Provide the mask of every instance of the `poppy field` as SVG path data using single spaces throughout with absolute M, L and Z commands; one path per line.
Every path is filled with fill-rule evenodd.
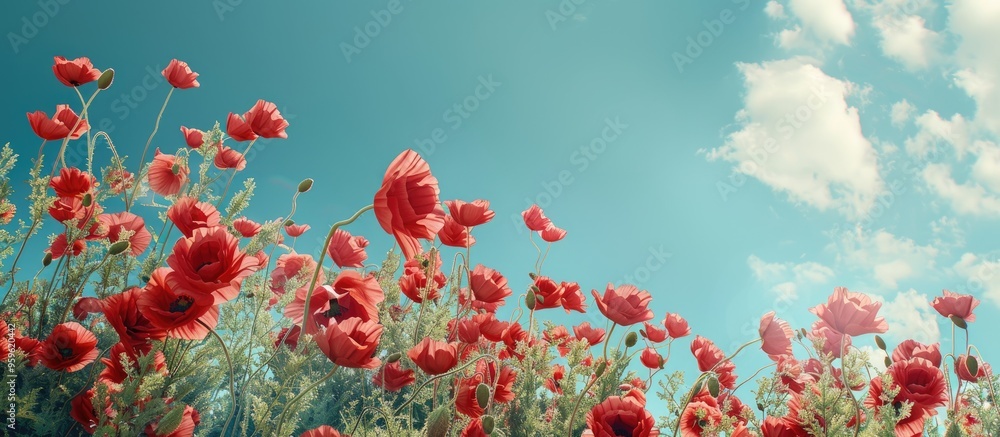
M 761 316 L 754 340 L 726 351 L 676 313 L 657 313 L 649 308 L 655 294 L 630 283 L 587 290 L 570 278 L 550 277 L 548 249 L 570 235 L 536 204 L 519 213 L 537 257 L 532 271 L 500 272 L 474 258 L 490 248 L 476 245 L 475 231 L 511 211 L 493 211 L 488 199 L 442 199 L 440 187 L 459 181 L 438 180 L 420 153 L 402 149 L 376 184 L 349 187 L 370 193 L 371 202 L 326 223 L 296 223 L 296 202 L 321 190 L 305 178 L 286 199 L 254 199 L 255 181 L 239 176 L 256 141 L 287 139 L 290 125 L 275 103 L 260 100 L 243 113 L 230 113 L 213 126 L 154 126 L 140 157 L 119 155 L 112 138 L 88 119 L 88 106 L 114 85 L 115 70 L 95 67 L 89 58 L 54 58 L 52 87 L 65 87 L 80 99 L 28 113 L 26 121 L 42 143 L 37 150 L 6 145 L 0 153 L 0 281 L 3 290 L 0 356 L 4 361 L 9 405 L 3 430 L 7 435 L 186 436 L 673 436 L 785 437 L 790 436 L 1000 436 L 1000 416 L 994 407 L 1000 382 L 970 337 L 990 338 L 975 328 L 980 302 L 975 297 L 943 290 L 930 305 L 951 326 L 952 348 L 910 340 L 888 345 L 881 335 L 894 329 L 880 313 L 882 302 L 840 286 L 811 308 L 810 326 L 792 326 L 773 312 Z M 169 105 L 172 94 L 196 92 L 199 74 L 175 58 L 161 73 L 171 86 L 160 112 L 184 109 Z M 373 220 L 395 244 L 378 248 L 364 236 L 351 234 L 352 223 Z M 282 216 L 248 217 L 244 212 L 253 200 L 288 208 Z M 293 241 L 308 231 L 326 236 L 316 253 L 296 252 Z M 554 321 L 559 313 L 591 314 L 599 321 L 567 326 Z M 67 165 L 66 152 L 72 142 L 90 151 L 82 166 Z M 149 147 L 157 136 L 173 136 L 185 145 L 172 151 Z M 699 371 L 683 373 L 670 358 L 690 353 Z M 10 180 L 15 165 L 30 167 L 30 181 Z M 758 368 L 742 364 L 748 354 L 766 358 L 768 365 Z M 47 236 L 39 231 L 43 223 L 54 223 L 60 231 Z M 861 346 L 875 346 L 879 367 Z M 26 200 L 30 207 L 17 209 L 12 199 Z

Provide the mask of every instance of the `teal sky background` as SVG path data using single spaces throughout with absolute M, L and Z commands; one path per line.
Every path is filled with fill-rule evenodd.
M 426 2 L 402 0 L 386 25 L 371 24 L 392 1 L 338 3 L 217 0 L 213 2 L 63 2 L 53 14 L 36 1 L 7 4 L 0 25 L 4 31 L 0 142 L 8 142 L 24 159 L 14 179 L 23 180 L 40 141 L 31 132 L 24 113 L 80 102 L 51 75 L 52 56 L 89 56 L 97 67 L 116 69 L 115 85 L 90 107 L 92 125 L 105 126 L 133 169 L 169 87 L 158 73 L 174 57 L 188 62 L 200 75 L 201 88 L 175 91 L 152 145 L 166 151 L 184 147 L 179 125 L 207 129 L 231 112 L 244 113 L 258 98 L 275 102 L 290 122 L 287 139 L 258 143 L 248 168 L 237 178 L 256 177 L 259 192 L 247 215 L 259 222 L 285 215 L 298 181 L 315 178 L 314 189 L 301 197 L 295 221 L 313 226 L 295 245 L 299 251 L 315 252 L 327 226 L 370 202 L 391 159 L 408 147 L 424 155 L 440 182 L 442 199 L 489 199 L 498 218 L 476 230 L 472 259 L 505 273 L 517 293 L 526 288 L 536 253 L 517 214 L 536 201 L 569 236 L 553 246 L 542 272 L 558 280 L 579 282 L 586 291 L 626 279 L 651 292 L 657 321 L 669 310 L 687 318 L 693 329 L 729 351 L 755 337 L 759 316 L 772 309 L 796 328 L 808 328 L 815 319 L 806 309 L 823 301 L 839 285 L 883 299 L 892 344 L 909 337 L 951 345 L 949 323 L 925 304 L 944 289 L 973 294 L 983 301 L 970 335 L 988 358 L 1000 356 L 985 333 L 1000 328 L 1000 282 L 996 227 L 1000 209 L 1000 112 L 994 107 L 1000 78 L 995 56 L 975 54 L 996 39 L 971 17 L 1000 17 L 989 1 L 830 1 L 831 11 L 802 0 L 673 2 L 641 1 Z M 393 244 L 370 214 L 348 229 L 371 239 L 370 260 L 377 260 Z M 781 145 L 750 173 L 749 149 L 759 150 L 761 128 Z M 773 122 L 803 107 L 810 114 L 787 140 Z M 760 352 L 737 359 L 737 373 L 746 378 L 767 360 Z M 687 337 L 678 344 L 668 368 L 692 369 Z M 833 86 L 822 109 L 808 109 L 809 90 L 824 84 Z M 344 51 L 367 26 L 379 32 L 350 55 Z M 571 326 L 588 318 L 552 310 L 546 316 Z M 615 139 L 598 146 L 609 120 L 622 126 Z M 447 138 L 431 149 L 426 142 L 438 128 Z M 900 26 L 908 17 L 919 17 L 921 31 Z M 666 263 L 653 262 L 652 253 L 670 253 Z M 14 195 L 23 211 L 25 184 Z M 108 149 L 98 147 L 97 161 L 109 159 Z M 456 118 L 455 104 L 470 108 Z M 874 346 L 867 336 L 854 345 Z M 488 94 L 482 82 L 497 82 Z

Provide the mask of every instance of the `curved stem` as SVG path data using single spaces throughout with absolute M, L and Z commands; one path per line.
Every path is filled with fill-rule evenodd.
M 289 409 L 305 395 L 323 383 L 334 375 L 334 373 L 342 366 L 336 365 L 328 374 L 305 389 L 301 392 L 288 403 L 284 407 L 278 421 L 278 427 L 276 435 L 281 435 L 281 431 L 284 425 L 284 419 Z
M 230 413 L 221 431 L 220 436 L 224 436 L 235 413 L 236 407 L 236 396 L 234 379 L 235 379 L 234 371 L 231 358 L 227 348 L 223 340 L 214 329 L 211 328 L 199 319 L 198 323 L 205 327 L 216 339 L 219 343 L 224 353 L 229 370 L 229 376 L 230 394 L 232 401 L 232 405 Z
M 844 360 L 846 356 L 846 335 L 842 335 L 841 348 L 841 354 L 842 370 L 841 378 L 844 385 L 844 388 L 848 395 L 851 399 L 855 408 L 855 418 L 854 437 L 858 437 L 861 427 L 861 408 L 858 401 L 851 391 L 850 385 L 847 376 L 848 371 L 844 365 L 845 364 Z
M 309 286 L 306 291 L 301 329 L 302 334 L 308 333 L 307 326 L 311 318 L 309 315 L 309 306 L 311 297 L 319 277 L 322 267 L 324 259 L 336 230 L 355 221 L 365 212 L 374 208 L 374 205 L 369 205 L 360 209 L 349 219 L 337 222 L 332 226 L 327 236 L 321 251 L 317 260 L 317 266 L 314 272 Z
M 90 105 L 96 96 L 100 93 L 101 89 L 98 87 L 84 105 L 76 122 L 70 130 L 68 135 L 64 139 L 60 149 L 57 155 L 58 160 L 55 160 L 53 164 L 52 175 L 54 175 L 58 163 L 61 162 L 64 168 L 66 165 L 64 154 L 68 144 L 73 134 L 83 121 L 87 119 L 87 113 Z
M 434 376 L 424 381 L 421 385 L 416 388 L 410 398 L 405 402 L 394 410 L 394 414 L 398 414 L 403 409 L 414 401 L 421 390 L 430 383 L 455 374 L 476 363 L 482 359 L 487 359 L 492 360 L 497 367 L 497 372 L 499 375 L 501 364 L 497 358 L 491 355 L 480 355 L 466 363 L 459 366 L 446 373 Z
M 176 88 L 171 87 L 170 91 L 168 93 L 156 119 L 153 130 L 147 140 L 139 161 L 139 168 L 136 174 L 136 179 L 135 186 L 129 199 L 133 201 L 140 185 L 139 181 L 141 180 L 142 167 L 150 145 L 153 138 L 157 132 L 166 107 L 173 93 Z M 127 206 L 131 202 L 126 202 Z

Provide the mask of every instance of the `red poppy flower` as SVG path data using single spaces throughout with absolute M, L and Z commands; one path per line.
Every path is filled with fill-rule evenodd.
M 293 325 L 290 329 L 286 327 L 281 329 L 274 338 L 274 345 L 275 349 L 279 348 L 282 344 L 287 345 L 289 349 L 293 350 L 297 349 L 298 342 L 301 332 L 301 327 L 298 325 Z
M 57 79 L 66 86 L 76 87 L 96 80 L 101 76 L 102 72 L 94 67 L 90 59 L 86 57 L 80 57 L 72 60 L 68 60 L 64 57 L 57 55 L 54 59 L 53 71 Z
M 892 361 L 904 361 L 913 358 L 921 358 L 929 360 L 934 367 L 940 367 L 942 360 L 942 355 L 940 351 L 940 344 L 936 343 L 929 345 L 923 344 L 911 339 L 902 342 L 893 350 L 892 357 Z
M 866 406 L 873 407 L 877 411 L 884 406 L 898 409 L 903 402 L 912 402 L 910 414 L 898 421 L 895 428 L 897 435 L 912 436 L 919 436 L 922 432 L 925 420 L 937 414 L 937 408 L 946 406 L 948 401 L 948 389 L 943 372 L 938 368 L 934 367 L 930 361 L 922 358 L 914 358 L 909 360 L 895 362 L 885 371 L 893 379 L 893 387 L 898 388 L 898 393 L 887 406 L 882 399 L 883 387 L 881 378 L 873 378 L 870 384 L 869 395 L 865 402 Z
M 699 369 L 703 372 L 714 371 L 717 375 L 720 383 L 724 388 L 731 389 L 735 387 L 736 375 L 733 373 L 735 369 L 735 364 L 731 361 L 721 362 L 725 357 L 724 353 L 710 340 L 701 336 L 696 336 L 691 345 L 691 351 L 697 361 Z
M 194 198 L 185 196 L 177 200 L 167 211 L 167 216 L 182 234 L 186 237 L 191 237 L 195 229 L 208 228 L 212 228 L 220 226 L 221 220 L 220 213 L 213 204 L 205 202 L 200 202 Z
M 260 224 L 251 220 L 246 217 L 241 217 L 234 220 L 232 224 L 235 231 L 245 238 L 251 238 L 257 235 L 261 231 L 262 227 Z
M 67 225 L 70 220 L 77 220 L 76 225 L 77 229 L 83 229 L 88 226 L 90 218 L 94 216 L 94 214 L 99 206 L 93 201 L 89 207 L 84 207 L 82 198 L 78 197 L 58 197 L 48 209 L 49 214 L 56 220 Z
M 526 225 L 529 230 L 539 232 L 543 231 L 551 225 L 551 220 L 549 220 L 541 209 L 537 204 L 534 204 L 530 207 L 521 213 L 523 219 Z
M 15 215 L 17 210 L 16 205 L 7 201 L 5 198 L 0 201 L 0 225 L 5 225 L 10 223 Z
M 130 245 L 130 252 L 132 256 L 138 256 L 148 247 L 151 241 L 151 233 L 146 229 L 144 221 L 140 216 L 127 212 L 122 212 L 113 214 L 102 214 L 98 217 L 99 235 L 108 238 L 109 242 L 113 244 L 121 240 L 121 236 L 123 232 L 129 232 L 133 235 L 127 238 Z
M 144 435 L 151 437 L 193 437 L 195 428 L 200 424 L 200 415 L 194 408 L 189 405 L 185 405 L 182 415 L 180 424 L 172 432 L 165 434 L 159 434 L 155 432 L 159 423 L 151 423 L 145 427 Z
M 69 241 L 68 241 L 65 233 L 60 233 L 53 241 L 49 249 L 53 259 L 58 259 L 67 254 L 71 254 L 73 256 L 78 256 L 85 250 L 86 246 L 85 241 L 81 239 L 74 240 L 71 247 Z
M 249 125 L 254 134 L 258 135 L 265 138 L 288 138 L 285 130 L 289 124 L 281 115 L 275 104 L 264 100 L 258 100 L 254 106 L 244 114 L 244 118 Z
M 421 251 L 418 239 L 432 240 L 444 224 L 444 212 L 439 200 L 439 191 L 437 179 L 431 174 L 429 164 L 415 152 L 408 149 L 399 155 L 390 165 L 385 174 L 381 188 L 377 192 L 374 199 L 374 212 L 382 228 L 395 237 L 403 253 L 403 257 L 408 260 Z
M 776 312 L 772 311 L 764 315 L 760 320 L 759 333 L 762 340 L 761 349 L 773 359 L 779 355 L 792 355 L 792 340 L 794 334 L 789 324 L 785 321 L 775 317 Z
M 223 227 L 193 229 L 191 237 L 179 239 L 174 246 L 171 254 L 167 259 L 167 263 L 181 279 L 187 282 L 189 287 L 202 293 L 214 295 L 215 303 L 219 304 L 234 299 L 238 294 L 243 280 L 254 272 L 258 266 L 258 261 L 253 257 L 246 256 L 238 246 L 238 240 Z
M 495 212 L 489 209 L 490 205 L 489 201 L 479 199 L 468 203 L 461 200 L 454 200 L 446 201 L 445 203 L 449 210 L 450 214 L 459 225 L 467 227 L 472 227 L 487 223 L 494 218 Z
M 621 436 L 644 437 L 654 437 L 659 435 L 659 431 L 656 427 L 654 418 L 644 407 L 634 400 L 615 396 L 610 396 L 590 410 L 586 417 L 587 427 L 594 436 L 599 437 Z
M 158 268 L 152 272 L 150 279 L 137 300 L 136 304 L 141 314 L 155 327 L 166 331 L 169 337 L 191 340 L 202 340 L 209 332 L 208 328 L 214 328 L 218 322 L 218 309 L 212 295 L 193 289 L 180 275 L 168 268 Z
M 874 301 L 868 296 L 862 293 L 852 292 L 844 287 L 837 287 L 826 303 L 809 309 L 837 332 L 853 336 L 875 333 L 883 333 L 888 330 L 888 326 L 884 319 L 876 316 L 882 303 Z
M 350 437 L 350 436 L 342 434 L 335 429 L 327 425 L 322 425 L 322 426 L 309 430 L 303 433 L 300 437 Z
M 568 232 L 551 224 L 543 230 L 539 234 L 544 241 L 551 243 L 556 242 L 562 240 Z
M 502 341 L 504 333 L 510 325 L 509 322 L 497 320 L 493 313 L 484 313 L 483 317 L 480 321 L 480 331 L 484 338 L 492 342 L 497 342 Z
M 80 424 L 82 429 L 89 434 L 93 434 L 101 424 L 97 413 L 93 404 L 94 399 L 96 396 L 96 389 L 92 388 L 74 397 L 70 402 L 71 408 L 69 415 L 73 419 Z M 110 407 L 110 398 L 107 403 Z
M 134 185 L 134 176 L 126 170 L 118 168 L 108 170 L 105 174 L 105 179 L 113 194 L 121 194 L 126 190 L 131 189 Z
M 977 360 L 978 367 L 975 375 L 972 374 L 968 366 L 968 355 L 962 354 L 957 357 L 955 364 L 955 370 L 958 378 L 964 381 L 975 383 L 982 379 L 990 376 L 990 365 L 979 360 Z
M 56 110 L 52 118 L 48 118 L 47 114 L 42 111 L 37 111 L 27 114 L 32 129 L 36 135 L 45 140 L 61 140 L 69 136 L 72 141 L 78 139 L 90 129 L 90 125 L 86 119 L 80 120 L 78 115 L 67 105 L 57 105 Z M 75 130 L 71 131 L 75 126 Z
M 667 330 L 670 337 L 675 339 L 682 338 L 690 334 L 691 330 L 686 320 L 678 314 L 672 313 L 667 313 L 665 318 L 663 324 Z
M 295 224 L 291 224 L 284 227 L 286 233 L 291 237 L 295 238 L 300 236 L 310 229 L 310 227 L 308 224 L 302 225 Z
M 484 411 L 477 402 L 476 392 L 479 384 L 485 384 L 492 387 L 492 402 L 499 404 L 506 404 L 514 399 L 513 385 L 516 381 L 517 374 L 511 366 L 503 366 L 497 373 L 497 366 L 491 361 L 480 360 L 476 364 L 475 372 L 469 378 L 462 378 L 457 382 L 458 390 L 455 403 L 457 411 L 469 417 L 474 418 L 481 417 Z
M 663 368 L 664 363 L 663 358 L 655 349 L 648 347 L 641 352 L 640 356 L 640 360 L 643 365 L 650 369 L 658 369 Z
M 379 323 L 372 321 L 363 321 L 359 318 L 350 318 L 319 330 L 314 339 L 323 353 L 335 364 L 345 367 L 371 369 L 378 367 L 382 362 L 373 356 L 377 350 L 383 328 Z
M 485 433 L 482 426 L 482 421 L 480 418 L 476 418 L 469 421 L 468 425 L 463 429 L 459 437 L 487 437 L 490 435 Z
M 443 245 L 452 247 L 467 248 L 472 247 L 477 239 L 469 234 L 469 228 L 458 223 L 449 215 L 444 216 L 444 225 L 439 231 L 437 235 Z
M 560 364 L 556 364 L 552 366 L 552 377 L 547 379 L 544 383 L 545 387 L 555 394 L 563 394 L 563 390 L 560 382 L 565 378 L 565 367 Z
M 648 322 L 643 322 L 644 326 L 643 332 L 645 333 L 644 337 L 653 343 L 660 343 L 666 340 L 667 336 L 667 331 L 665 328 L 661 328 Z
M 135 374 L 139 372 L 139 354 L 142 353 L 133 349 L 127 344 L 120 342 L 111 347 L 108 358 L 100 358 L 105 367 L 98 376 L 98 380 L 105 383 L 120 384 L 127 379 L 129 372 Z M 167 365 L 164 354 L 160 351 L 157 351 L 149 368 L 145 372 L 156 372 L 166 376 L 167 374 Z M 128 369 L 123 366 L 123 359 L 128 361 L 130 365 Z
M 585 303 L 586 297 L 583 293 L 579 284 L 575 282 L 561 282 L 559 287 L 563 289 L 561 301 L 561 305 L 568 314 L 572 311 L 577 311 L 585 314 L 587 306 Z
M 245 141 L 249 141 L 257 139 L 258 135 L 254 133 L 249 123 L 248 123 L 240 116 L 231 112 L 227 119 L 227 126 L 226 124 L 227 135 L 234 140 L 240 142 Z
M 975 315 L 972 311 L 979 305 L 980 301 L 972 296 L 952 292 L 948 290 L 943 290 L 943 296 L 936 297 L 931 304 L 938 313 L 945 317 L 950 317 L 954 316 L 962 319 L 966 322 L 975 322 Z
M 91 297 L 83 297 L 76 301 L 72 307 L 72 311 L 76 319 L 82 321 L 92 313 L 99 313 L 103 311 L 103 307 L 99 299 Z
M 162 72 L 163 77 L 167 79 L 168 83 L 175 88 L 186 89 L 200 86 L 199 82 L 196 80 L 199 74 L 192 71 L 187 63 L 176 59 L 172 59 L 166 68 Z
M 770 416 L 764 420 L 761 426 L 762 437 L 807 437 L 809 434 L 799 425 L 792 420 L 786 417 L 782 418 Z
M 441 269 L 443 263 L 439 252 L 434 249 L 433 254 L 423 253 L 411 258 L 404 263 L 404 271 L 399 280 L 399 285 L 402 293 L 416 303 L 421 303 L 427 300 L 437 300 L 440 296 L 439 290 L 446 284 L 446 278 Z
M 150 341 L 162 341 L 167 335 L 165 330 L 156 326 L 139 311 L 138 302 L 143 292 L 139 287 L 132 287 L 120 293 L 109 296 L 102 300 L 102 309 L 107 321 L 117 333 L 121 342 L 127 343 L 132 349 L 148 351 L 151 346 Z
M 524 354 L 518 350 L 521 344 L 525 344 L 530 347 L 534 345 L 537 341 L 518 323 L 511 323 L 503 333 L 502 340 L 506 347 L 506 351 L 501 351 L 500 358 L 502 358 L 513 356 L 523 361 Z
M 583 322 L 579 325 L 573 327 L 574 334 L 577 340 L 585 340 L 591 346 L 597 345 L 604 340 L 605 330 L 601 328 L 592 328 L 589 322 Z
M 306 323 L 306 333 L 314 334 L 318 327 L 322 327 L 351 318 L 359 318 L 365 321 L 379 322 L 378 304 L 384 300 L 384 294 L 376 279 L 372 276 L 363 276 L 355 271 L 347 270 L 340 273 L 331 285 L 324 285 L 315 289 L 310 299 L 309 309 L 312 314 L 310 319 L 312 323 Z M 302 323 L 306 291 L 304 286 L 296 291 L 296 298 L 285 307 L 284 314 L 297 324 Z
M 197 149 L 201 147 L 204 143 L 204 132 L 200 130 L 181 126 L 180 129 L 185 139 L 187 146 L 193 149 Z
M 809 339 L 815 342 L 820 342 L 820 352 L 831 355 L 835 358 L 841 358 L 843 352 L 847 350 L 852 344 L 851 337 L 837 331 L 832 328 L 823 320 L 816 320 L 812 326 L 812 330 L 809 334 Z
M 271 292 L 278 294 L 284 294 L 286 291 L 286 283 L 291 280 L 298 279 L 305 283 L 300 285 L 300 288 L 307 288 L 311 282 L 312 276 L 317 268 L 316 262 L 311 255 L 292 252 L 280 255 L 277 261 L 275 269 L 271 272 Z M 325 275 L 320 268 L 318 278 L 316 283 L 320 284 L 325 282 Z
M 85 194 L 92 193 L 97 186 L 97 181 L 94 176 L 75 167 L 69 167 L 60 169 L 59 175 L 52 178 L 49 182 L 49 186 L 53 188 L 58 197 L 78 197 L 82 198 Z
M 616 288 L 609 282 L 603 297 L 595 290 L 591 291 L 597 302 L 598 308 L 607 318 L 620 325 L 627 326 L 652 319 L 654 315 L 652 311 L 647 308 L 652 298 L 646 290 L 640 290 L 633 285 L 626 284 Z
M 150 188 L 154 192 L 163 196 L 168 196 L 178 194 L 182 186 L 188 181 L 189 168 L 178 161 L 176 156 L 161 153 L 157 147 L 152 163 L 149 166 L 147 178 Z
M 714 405 L 698 401 L 700 402 L 692 402 L 687 405 L 681 414 L 680 421 L 680 432 L 683 437 L 701 437 L 704 433 L 705 429 L 719 424 L 722 418 L 722 412 Z
M 471 291 L 474 298 L 471 305 L 475 309 L 482 309 L 489 312 L 494 312 L 505 303 L 505 298 L 511 295 L 512 291 L 508 285 L 507 279 L 497 271 L 479 264 L 472 271 L 469 277 Z
M 236 171 L 241 171 L 245 169 L 248 162 L 242 153 L 219 142 L 220 143 L 216 143 L 217 152 L 213 162 L 216 168 L 223 170 L 232 169 Z
M 14 348 L 21 351 L 25 354 L 26 360 L 25 366 L 29 368 L 36 366 L 41 359 L 41 347 L 42 342 L 37 339 L 25 336 L 22 336 L 19 330 L 15 328 L 14 337 Z M 7 347 L 9 350 L 9 343 Z
M 425 338 L 407 352 L 407 356 L 422 370 L 429 375 L 438 375 L 446 373 L 456 366 L 458 362 L 457 351 L 457 347 L 453 344 L 435 340 L 428 337 Z
M 335 232 L 328 249 L 328 254 L 336 265 L 341 268 L 350 267 L 359 268 L 363 267 L 367 256 L 365 249 L 369 244 L 368 240 L 361 236 L 352 236 L 348 231 L 338 228 Z
M 403 369 L 399 361 L 381 367 L 379 371 L 375 373 L 372 380 L 373 384 L 389 392 L 396 392 L 407 386 L 412 385 L 415 381 L 415 372 L 411 369 Z
M 748 422 L 747 417 L 752 417 L 754 414 L 752 410 L 747 406 L 736 396 L 731 392 L 723 392 L 718 398 L 718 404 L 723 414 L 731 418 L 740 424 L 747 424 Z
M 532 289 L 536 299 L 535 306 L 535 310 L 561 307 L 562 303 L 562 299 L 565 289 L 550 278 L 545 276 L 538 276 L 535 280 Z
M 92 362 L 96 360 L 98 356 L 96 336 L 77 322 L 67 322 L 56 326 L 49 335 L 42 343 L 39 351 L 41 363 L 52 370 L 74 372 L 82 369 Z

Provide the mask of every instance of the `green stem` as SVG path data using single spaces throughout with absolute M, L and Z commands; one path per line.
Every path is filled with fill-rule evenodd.
M 67 167 L 66 164 L 64 154 L 68 144 L 72 135 L 84 120 L 87 119 L 87 113 L 90 105 L 96 96 L 100 93 L 101 89 L 99 87 L 84 105 L 79 116 L 77 121 L 70 130 L 68 135 L 64 139 L 58 154 L 57 153 L 58 160 L 53 163 L 52 175 L 54 175 L 58 162 L 62 163 L 63 167 Z
M 139 168 L 136 174 L 134 186 L 133 190 L 126 203 L 126 211 L 134 199 L 140 185 L 142 167 L 150 145 L 153 138 L 158 131 L 159 125 L 165 110 L 175 88 L 172 87 L 168 93 L 156 119 L 153 130 L 147 140 L 139 161 Z
M 287 413 L 292 406 L 296 403 L 305 395 L 323 383 L 334 375 L 334 373 L 342 366 L 335 365 L 335 367 L 325 376 L 311 385 L 301 392 L 288 403 L 284 407 L 278 421 L 278 427 L 276 435 L 281 435 L 281 431 L 284 425 L 284 420 Z
M 235 378 L 234 371 L 231 358 L 227 348 L 223 340 L 214 329 L 211 328 L 199 319 L 198 323 L 205 327 L 217 340 L 224 353 L 228 367 L 229 373 L 229 383 L 230 393 L 232 401 L 232 405 L 230 413 L 219 436 L 224 436 L 235 413 L 236 407 L 236 396 L 234 380 Z

